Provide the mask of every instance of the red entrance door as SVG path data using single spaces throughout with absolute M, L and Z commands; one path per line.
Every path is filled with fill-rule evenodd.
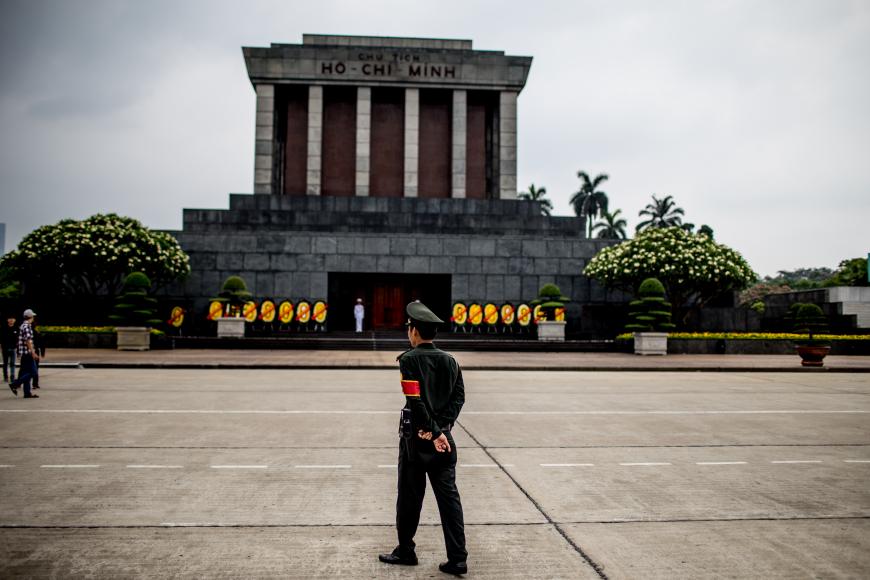
M 404 311 L 404 288 L 400 285 L 391 285 L 379 284 L 374 287 L 372 310 L 372 321 L 374 328 L 401 328 L 406 321 Z

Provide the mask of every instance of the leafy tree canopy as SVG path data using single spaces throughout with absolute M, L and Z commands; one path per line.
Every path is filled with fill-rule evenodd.
M 539 201 L 542 215 L 550 216 L 553 208 L 552 201 L 546 198 L 547 192 L 546 187 L 536 187 L 533 182 L 526 191 L 518 193 L 518 199 L 533 201 Z
M 599 281 L 606 286 L 632 292 L 645 278 L 657 278 L 663 285 L 675 309 L 681 310 L 690 305 L 702 306 L 711 299 L 727 291 L 744 289 L 756 279 L 756 275 L 741 255 L 729 247 L 715 242 L 705 235 L 688 233 L 679 226 L 662 228 L 650 228 L 639 233 L 635 239 L 602 249 L 586 266 L 584 274 Z
M 763 280 L 766 284 L 773 285 L 786 285 L 793 289 L 804 289 L 817 288 L 822 286 L 823 282 L 831 277 L 835 273 L 832 269 L 825 267 L 811 268 L 801 268 L 789 271 L 785 270 L 778 271 L 776 276 L 766 276 Z
M 134 219 L 113 214 L 98 214 L 81 221 L 66 219 L 52 225 L 41 226 L 23 238 L 16 250 L 5 255 L 0 262 L 0 267 L 9 267 L 23 283 L 28 294 L 96 295 L 101 294 L 116 295 L 127 273 L 137 271 L 144 273 L 158 288 L 190 273 L 189 258 L 170 234 L 150 230 Z

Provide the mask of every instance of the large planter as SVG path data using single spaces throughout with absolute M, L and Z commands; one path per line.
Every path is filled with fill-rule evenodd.
M 220 338 L 224 337 L 239 338 L 244 337 L 245 331 L 245 324 L 246 320 L 243 318 L 228 317 L 226 318 L 217 318 L 217 336 Z
M 566 321 L 540 321 L 537 326 L 538 338 L 539 341 L 550 342 L 565 342 L 565 333 Z
M 813 345 L 798 345 L 796 349 L 801 359 L 801 365 L 809 367 L 823 367 L 823 360 L 830 350 L 831 346 Z
M 634 353 L 640 355 L 667 355 L 668 335 L 666 332 L 636 332 L 634 335 Z
M 117 350 L 144 351 L 150 349 L 150 328 L 146 327 L 116 327 L 117 339 Z

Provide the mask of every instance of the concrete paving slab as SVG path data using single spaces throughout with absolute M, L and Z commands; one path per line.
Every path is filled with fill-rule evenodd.
M 161 366 L 191 366 L 199 368 L 230 366 L 240 366 L 252 368 L 276 367 L 351 368 L 363 367 L 396 368 L 396 357 L 403 351 L 341 350 L 330 351 L 249 349 L 243 350 L 219 349 L 183 349 L 159 351 L 134 352 L 105 349 L 52 349 L 46 362 L 50 364 L 80 364 L 106 366 L 150 367 Z M 601 370 L 619 371 L 644 369 L 657 371 L 678 370 L 744 370 L 751 371 L 760 370 L 783 371 L 811 374 L 819 370 L 802 368 L 797 355 L 670 355 L 659 357 L 644 357 L 626 353 L 522 352 L 485 352 L 462 351 L 453 353 L 464 369 L 498 370 L 503 368 L 545 370 L 571 369 L 596 371 Z M 827 356 L 823 371 L 870 371 L 870 356 Z
M 188 528 L 40 529 L 0 529 L 0 571 L 4 577 L 174 578 L 372 578 L 403 579 L 448 578 L 436 568 L 445 558 L 440 526 L 422 526 L 417 537 L 419 564 L 415 567 L 393 567 L 378 562 L 377 554 L 391 550 L 395 543 L 395 532 L 388 526 L 370 527 L 314 526 L 310 527 Z M 469 553 L 470 579 L 590 579 L 599 577 L 550 525 L 511 526 L 470 526 L 466 528 Z
M 174 524 L 223 525 L 394 525 L 397 476 L 397 450 L 338 449 L 322 450 L 241 449 L 31 449 L 22 449 L 0 449 L 0 464 L 7 465 L 0 474 L 0 526 L 126 526 Z M 496 468 L 482 450 L 460 448 L 457 483 L 463 499 L 466 522 L 477 524 L 507 524 L 546 523 L 543 517 L 500 469 Z M 440 522 L 431 488 L 424 502 L 423 522 Z
M 841 517 L 870 518 L 870 446 L 846 447 L 810 447 L 541 449 L 499 449 L 491 451 L 500 463 L 512 464 L 506 469 L 555 522 L 599 522 L 699 520 L 824 518 Z M 851 459 L 869 463 L 848 463 Z
M 87 575 L 110 578 L 129 576 L 271 576 L 299 571 L 301 576 L 392 577 L 441 577 L 434 569 L 443 549 L 433 499 L 427 497 L 422 534 L 431 565 L 411 570 L 382 569 L 369 555 L 392 547 L 396 446 L 396 413 L 402 402 L 394 366 L 386 370 L 339 369 L 315 370 L 43 369 L 44 388 L 40 400 L 0 399 L 0 533 L 10 546 L 0 547 L 0 576 L 7 577 L 6 562 L 25 575 Z M 684 577 L 729 576 L 729 565 L 740 574 L 799 576 L 785 560 L 789 532 L 772 527 L 770 549 L 764 549 L 764 534 L 747 527 L 746 538 L 760 538 L 747 549 L 732 528 L 698 529 L 700 557 L 686 553 L 684 527 L 702 524 L 845 522 L 838 530 L 817 532 L 849 566 L 800 564 L 812 575 L 866 576 L 866 527 L 848 524 L 870 520 L 867 480 L 870 475 L 870 386 L 861 374 L 613 372 L 593 373 L 522 371 L 486 372 L 466 371 L 467 403 L 454 434 L 460 450 L 459 484 L 466 510 L 475 574 L 481 577 L 582 577 L 595 571 L 560 534 L 571 526 L 601 526 L 607 531 L 574 538 L 592 561 L 607 564 L 610 577 L 680 576 L 682 561 L 691 565 Z M 627 519 L 642 525 L 671 526 L 634 542 Z M 729 540 L 710 572 L 701 567 L 704 551 Z M 172 548 L 194 544 L 189 568 L 178 567 Z M 794 531 L 797 547 L 815 532 L 809 527 Z M 730 564 L 742 551 L 750 554 L 747 566 Z M 360 531 L 380 537 L 374 542 L 351 535 Z M 262 537 L 266 548 L 250 549 Z M 316 569 L 312 552 L 324 562 Z
M 565 530 L 597 562 L 603 565 L 608 578 L 686 579 L 709 578 L 866 578 L 870 565 L 870 519 L 829 520 L 644 523 L 567 525 Z
M 461 420 L 462 425 L 472 433 L 482 445 L 489 447 L 563 447 L 640 446 L 807 445 L 857 445 L 868 443 L 868 414 L 722 414 L 712 415 L 706 414 L 660 415 L 656 414 L 600 415 L 474 415 L 467 413 Z

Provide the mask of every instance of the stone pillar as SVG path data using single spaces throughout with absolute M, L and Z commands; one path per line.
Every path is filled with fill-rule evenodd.
M 452 158 L 451 163 L 452 177 L 451 181 L 452 189 L 451 198 L 466 198 L 466 162 L 467 140 L 467 92 L 463 90 L 453 90 L 452 120 Z
M 371 87 L 357 87 L 356 125 L 356 161 L 355 192 L 357 196 L 369 196 L 370 170 L 371 116 Z
M 275 134 L 274 85 L 270 84 L 257 84 L 255 88 L 256 92 L 256 119 L 255 142 L 255 161 L 254 194 L 266 194 L 279 193 L 273 190 L 273 170 Z
M 405 92 L 405 115 L 404 130 L 405 134 L 404 147 L 404 197 L 417 197 L 418 193 L 419 142 L 419 89 L 409 87 Z
M 499 198 L 504 199 L 516 199 L 517 195 L 517 92 L 504 91 L 500 93 L 499 114 Z
M 322 138 L 323 118 L 323 86 L 311 85 L 309 89 L 308 114 L 308 128 L 307 183 L 306 187 L 308 195 L 321 195 L 321 187 Z

